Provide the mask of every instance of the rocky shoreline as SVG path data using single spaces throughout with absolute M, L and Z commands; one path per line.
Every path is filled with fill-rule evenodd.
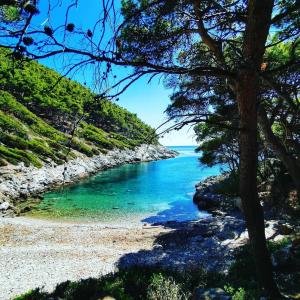
M 218 188 L 221 183 L 228 179 L 228 174 L 225 173 L 221 175 L 208 177 L 204 180 L 198 183 L 197 183 L 195 187 L 196 191 L 193 197 L 193 202 L 198 206 L 199 210 L 205 210 L 209 212 L 214 215 L 220 215 L 242 213 L 243 211 L 241 202 L 241 198 L 237 196 L 227 196 L 218 192 Z
M 236 249 L 248 242 L 248 236 L 242 214 L 232 201 L 230 206 L 223 205 L 227 198 L 216 194 L 214 187 L 224 178 L 222 176 L 210 177 L 196 185 L 196 195 L 193 200 L 199 203 L 213 199 L 214 204 L 209 209 L 213 216 L 194 221 L 180 222 L 172 221 L 150 225 L 141 223 L 138 227 L 127 227 L 125 223 L 114 226 L 105 226 L 100 223 L 76 223 L 52 222 L 21 217 L 17 218 L 2 218 L 0 224 L 0 268 L 7 271 L 0 276 L 0 295 L 7 299 L 37 287 L 42 287 L 47 291 L 51 291 L 58 283 L 68 280 L 77 280 L 90 277 L 97 277 L 124 268 L 135 265 L 142 266 L 156 266 L 181 270 L 202 268 L 208 271 L 221 272 L 227 273 L 235 258 Z M 283 220 L 275 219 L 266 219 L 265 229 L 267 240 L 279 241 L 300 228 L 292 227 Z M 272 258 L 275 266 L 289 263 L 291 255 L 295 252 L 295 247 L 290 247 L 282 250 Z M 228 207 L 223 211 L 222 207 Z
M 69 161 L 62 165 L 57 165 L 53 163 L 49 163 L 41 168 L 32 167 L 34 166 L 26 167 L 22 163 L 17 166 L 10 165 L 4 167 L 0 167 L 0 214 L 13 213 L 15 204 L 29 197 L 33 197 L 53 188 L 66 184 L 70 184 L 92 175 L 102 170 L 118 166 L 129 163 L 145 162 L 175 157 L 179 153 L 159 145 L 148 145 L 144 144 L 137 147 L 133 150 L 128 149 L 122 150 L 117 149 L 110 151 L 106 154 L 103 154 L 92 157 L 79 157 L 73 160 Z

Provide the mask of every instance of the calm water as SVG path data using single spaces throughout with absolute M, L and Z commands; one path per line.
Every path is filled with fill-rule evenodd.
M 161 221 L 198 219 L 206 214 L 199 211 L 192 201 L 195 183 L 208 176 L 215 175 L 220 172 L 220 167 L 207 168 L 202 166 L 198 160 L 199 154 L 195 154 L 194 147 L 185 147 L 169 147 L 181 153 L 177 158 L 147 163 L 142 163 L 127 165 L 104 171 L 95 176 L 60 191 L 56 191 L 45 194 L 45 198 L 37 208 L 29 215 L 39 217 L 71 219 L 109 223 L 125 222 L 129 224 L 133 222 L 147 222 L 152 223 Z

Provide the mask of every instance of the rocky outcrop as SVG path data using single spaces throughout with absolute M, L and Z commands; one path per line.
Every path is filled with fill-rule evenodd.
M 0 203 L 3 210 L 7 205 L 11 206 L 8 201 L 15 201 L 21 198 L 26 198 L 45 191 L 56 186 L 64 184 L 69 184 L 96 173 L 102 170 L 128 163 L 132 163 L 157 160 L 175 157 L 178 153 L 162 146 L 152 145 L 146 145 L 144 144 L 132 150 L 127 149 L 123 150 L 116 149 L 104 154 L 98 155 L 91 158 L 87 157 L 79 157 L 73 160 L 69 161 L 62 165 L 56 165 L 52 163 L 46 165 L 41 168 L 37 168 L 32 166 L 26 168 L 23 163 L 16 166 L 9 165 L 9 166 L 0 168 Z
M 233 210 L 235 206 L 235 199 L 226 196 L 221 194 L 218 194 L 217 190 L 217 186 L 218 186 L 220 182 L 224 181 L 227 177 L 226 173 L 225 175 L 211 176 L 195 185 L 196 191 L 193 197 L 193 202 L 197 205 L 200 210 L 206 210 L 210 212 L 214 212 L 218 210 L 223 212 L 227 212 Z

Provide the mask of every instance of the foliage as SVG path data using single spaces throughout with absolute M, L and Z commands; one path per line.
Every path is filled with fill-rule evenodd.
M 239 195 L 239 176 L 237 172 L 231 171 L 226 178 L 220 182 L 215 186 L 215 191 L 220 194 L 231 196 L 235 196 Z
M 232 296 L 232 300 L 243 300 L 247 299 L 245 290 L 242 288 L 238 288 L 237 290 L 233 288 L 233 287 L 229 285 L 225 285 L 224 288 L 225 292 Z
M 152 128 L 145 124 L 135 115 L 105 99 L 96 101 L 92 92 L 78 83 L 65 78 L 61 78 L 59 74 L 33 61 L 26 60 L 18 65 L 13 65 L 9 57 L 11 53 L 1 48 L 0 61 L 0 122 L 1 164 L 5 166 L 6 162 L 16 164 L 22 160 L 26 165 L 32 164 L 39 167 L 50 159 L 57 163 L 61 163 L 66 159 L 72 158 L 80 153 L 91 156 L 116 148 L 122 149 L 135 147 L 144 142 L 157 143 L 157 138 Z M 75 133 L 76 137 L 70 138 L 74 123 L 80 120 Z
M 181 286 L 177 284 L 176 283 L 172 278 L 166 278 L 160 273 L 158 274 L 154 274 L 151 279 L 151 283 L 148 287 L 147 295 L 147 299 L 152 300 L 187 300 L 188 298 L 182 291 Z

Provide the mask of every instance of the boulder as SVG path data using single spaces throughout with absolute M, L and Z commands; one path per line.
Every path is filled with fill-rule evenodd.
M 196 288 L 193 294 L 193 300 L 230 300 L 231 298 L 223 289 L 219 288 Z
M 6 201 L 1 204 L 0 205 L 0 211 L 5 211 L 9 209 L 10 207 L 11 209 L 11 206 L 9 202 Z
M 218 196 L 212 193 L 204 193 L 200 191 L 198 191 L 194 194 L 193 201 L 196 204 L 200 210 L 208 210 L 216 208 L 218 208 L 220 204 L 220 200 Z

